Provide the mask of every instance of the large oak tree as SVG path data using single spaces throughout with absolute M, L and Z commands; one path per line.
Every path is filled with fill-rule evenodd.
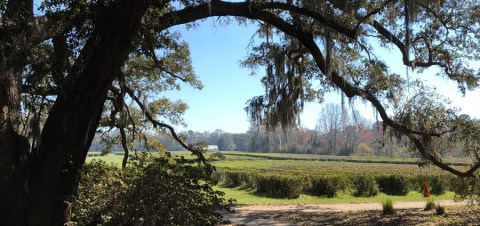
M 260 22 L 259 34 L 266 41 L 254 49 L 244 65 L 253 67 L 262 66 L 266 68 L 266 74 L 262 81 L 266 87 L 265 95 L 253 98 L 247 109 L 256 121 L 274 127 L 281 125 L 288 126 L 295 122 L 304 102 L 316 99 L 324 90 L 337 89 L 350 99 L 360 99 L 371 103 L 386 126 L 407 137 L 425 160 L 458 176 L 472 177 L 480 166 L 479 148 L 480 132 L 478 123 L 456 115 L 456 111 L 447 108 L 435 91 L 416 81 L 411 81 L 391 71 L 376 49 L 393 49 L 402 55 L 401 63 L 411 70 L 420 71 L 432 67 L 440 69 L 436 76 L 456 81 L 461 92 L 477 88 L 479 75 L 470 64 L 479 61 L 479 2 L 447 0 L 427 1 L 405 0 L 303 0 L 230 2 L 193 0 L 52 0 L 43 2 L 41 11 L 34 9 L 34 0 L 0 0 L 0 223 L 12 225 L 60 225 L 67 220 L 71 198 L 75 190 L 78 171 L 84 162 L 91 142 L 100 124 L 120 127 L 123 142 L 126 136 L 123 132 L 134 125 L 135 118 L 125 105 L 125 97 L 133 100 L 139 110 L 136 115 L 156 127 L 166 128 L 175 136 L 171 127 L 160 120 L 162 107 L 172 105 L 158 103 L 152 107 L 142 99 L 142 89 L 155 90 L 155 86 L 172 85 L 176 79 L 200 86 L 189 68 L 178 68 L 189 64 L 185 45 L 175 45 L 178 38 L 167 34 L 170 27 L 216 16 L 233 16 L 239 21 L 251 20 Z M 462 171 L 443 164 L 437 142 L 445 139 L 460 142 L 473 161 L 471 168 Z M 41 121 L 41 128 L 29 127 L 30 133 L 21 132 L 29 106 L 45 106 L 38 112 L 37 125 Z M 151 87 L 135 84 L 147 81 L 158 81 Z M 311 85 L 314 80 L 323 85 L 319 90 Z M 37 134 L 41 139 L 34 139 L 26 134 Z M 408 96 L 407 89 L 415 94 Z

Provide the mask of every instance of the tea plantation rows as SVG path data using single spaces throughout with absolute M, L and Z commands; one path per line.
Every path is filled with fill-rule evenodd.
M 347 193 L 359 197 L 367 197 L 374 196 L 381 192 L 390 195 L 405 195 L 412 191 L 421 191 L 425 178 L 430 184 L 430 193 L 438 195 L 448 191 L 464 194 L 469 187 L 468 181 L 451 175 L 432 166 L 426 167 L 420 167 L 412 160 L 400 160 L 391 158 L 392 162 L 388 162 L 388 159 L 363 158 L 358 161 L 353 160 L 345 161 L 340 158 L 329 158 L 333 160 L 324 160 L 327 158 L 308 159 L 308 156 L 293 156 L 291 160 L 287 154 L 242 154 L 231 152 L 225 152 L 226 159 L 214 162 L 217 169 L 216 176 L 223 185 L 230 187 L 240 187 L 246 189 L 255 189 L 257 193 L 270 197 L 279 198 L 297 198 L 302 194 L 318 196 L 334 197 L 340 193 Z

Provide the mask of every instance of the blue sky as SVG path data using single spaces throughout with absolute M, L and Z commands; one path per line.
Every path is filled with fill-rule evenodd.
M 194 70 L 204 85 L 203 90 L 195 90 L 188 86 L 183 86 L 181 91 L 168 92 L 166 96 L 175 100 L 180 99 L 188 104 L 189 108 L 184 116 L 187 127 L 177 127 L 178 131 L 188 130 L 213 132 L 217 128 L 228 132 L 237 133 L 245 132 L 249 126 L 246 113 L 244 109 L 248 100 L 255 96 L 262 95 L 264 90 L 260 82 L 263 71 L 259 71 L 257 76 L 250 76 L 250 70 L 240 67 L 240 61 L 248 55 L 248 45 L 256 29 L 256 25 L 240 26 L 233 20 L 228 26 L 218 22 L 216 18 L 211 18 L 201 22 L 196 29 L 187 29 L 183 26 L 177 26 L 172 29 L 180 31 L 184 40 L 189 43 Z M 417 77 L 437 87 L 442 94 L 452 99 L 453 105 L 463 109 L 462 113 L 466 113 L 474 117 L 480 118 L 480 91 L 468 92 L 464 98 L 459 93 L 455 83 L 434 76 L 431 70 Z M 302 126 L 313 129 L 323 104 L 315 103 L 307 104 L 301 117 Z M 401 65 L 400 55 L 393 50 L 390 52 L 386 51 L 381 54 L 391 67 L 391 71 L 405 76 L 405 66 Z M 355 107 L 368 119 L 373 120 L 375 115 L 370 107 L 357 101 Z M 340 103 L 340 98 L 337 93 L 327 94 L 325 103 Z

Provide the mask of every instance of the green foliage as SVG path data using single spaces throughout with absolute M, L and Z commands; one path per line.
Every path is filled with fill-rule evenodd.
M 222 152 L 228 159 L 214 162 L 217 167 L 216 177 L 229 187 L 237 187 L 251 189 L 258 188 L 259 179 L 263 183 L 267 178 L 280 176 L 285 177 L 299 178 L 297 183 L 302 183 L 303 189 L 302 194 L 317 196 L 334 197 L 343 192 L 359 197 L 368 197 L 375 196 L 380 192 L 390 195 L 397 195 L 406 196 L 411 189 L 422 192 L 424 179 L 428 178 L 431 194 L 440 195 L 449 190 L 453 191 L 451 187 L 453 176 L 432 167 L 419 167 L 410 159 L 346 157 L 309 155 L 269 153 L 252 153 Z M 385 173 L 387 170 L 396 174 Z M 315 160 L 305 160 L 311 157 Z
M 382 208 L 383 214 L 387 215 L 394 214 L 395 212 L 395 210 L 393 206 L 393 201 L 391 199 L 387 199 L 383 202 L 382 203 Z
M 252 173 L 244 172 L 230 171 L 226 171 L 224 174 L 224 182 L 227 186 L 234 187 L 241 187 L 249 189 L 252 189 L 256 187 L 256 176 Z
M 320 196 L 335 197 L 339 192 L 344 191 L 347 187 L 347 178 L 343 175 L 330 175 L 332 176 L 327 176 L 315 177 L 311 179 L 311 185 L 307 191 L 308 194 L 316 196 Z
M 377 185 L 376 179 L 374 176 L 366 174 L 360 174 L 362 175 L 358 175 L 353 178 L 353 188 L 354 190 L 353 195 L 356 197 L 368 197 L 375 196 L 378 194 L 379 190 L 378 183 Z
M 224 204 L 223 193 L 212 189 L 216 182 L 211 175 L 211 167 L 200 164 L 193 164 L 183 158 L 175 159 L 170 157 L 160 158 L 147 158 L 145 156 L 140 159 L 133 161 L 131 166 L 121 170 L 114 166 L 101 161 L 93 161 L 85 165 L 82 171 L 77 199 L 73 202 L 72 222 L 69 224 L 78 225 L 94 224 L 129 225 L 148 224 L 146 225 L 212 225 L 219 222 L 221 218 L 217 211 L 225 208 Z
M 479 179 L 477 178 L 464 178 L 456 177 L 451 180 L 451 183 L 450 190 L 454 191 L 459 199 L 469 199 L 473 201 L 478 200 L 480 200 L 480 186 Z
M 380 175 L 377 179 L 377 181 L 379 185 L 380 191 L 384 192 L 385 194 L 392 195 L 404 195 L 408 194 L 410 182 L 408 178 L 405 176 L 397 174 L 392 174 L 394 175 Z
M 454 176 L 452 175 L 440 174 L 436 174 L 434 175 L 429 175 L 427 178 L 428 183 L 429 187 L 429 191 L 431 194 L 438 195 L 444 194 L 449 188 L 450 184 L 450 182 Z M 417 179 L 417 182 L 419 186 L 419 191 L 423 192 L 423 184 L 424 178 L 420 174 Z
M 257 192 L 261 194 L 265 195 L 269 197 L 282 198 L 298 198 L 304 189 L 305 178 L 301 177 L 286 176 L 274 175 L 267 175 L 263 176 L 257 176 Z
M 122 193 L 128 186 L 124 183 L 121 172 L 116 165 L 112 163 L 108 164 L 106 162 L 94 160 L 83 166 L 80 176 L 80 182 L 78 188 L 77 187 L 78 192 L 76 200 L 73 203 L 72 220 L 71 224 L 76 225 L 86 225 L 93 222 L 105 222 L 107 217 L 105 214 L 117 200 L 118 194 Z

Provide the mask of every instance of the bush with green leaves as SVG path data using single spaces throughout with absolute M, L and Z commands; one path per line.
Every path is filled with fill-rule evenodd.
M 221 221 L 221 216 L 217 211 L 226 208 L 223 193 L 212 189 L 216 182 L 212 176 L 213 169 L 210 165 L 179 158 L 164 157 L 166 158 L 144 158 L 134 161 L 124 169 L 119 169 L 115 166 L 95 161 L 86 165 L 82 171 L 77 199 L 73 204 L 71 224 L 84 225 L 88 224 L 125 225 L 213 225 Z
M 344 191 L 347 187 L 348 180 L 347 179 L 344 175 L 333 175 L 331 176 L 323 176 L 311 178 L 311 184 L 307 191 L 308 194 L 316 196 L 320 196 L 335 197 L 339 192 Z
M 423 193 L 424 187 L 423 188 L 425 179 L 427 180 L 429 187 L 429 191 L 431 194 L 438 195 L 444 194 L 447 190 L 449 190 L 450 183 L 452 179 L 453 176 L 449 175 L 441 174 L 437 174 L 433 175 L 429 175 L 427 176 L 423 175 L 419 175 L 417 178 L 417 184 L 416 184 L 419 191 Z
M 479 180 L 480 182 L 480 177 L 472 178 L 464 178 L 456 177 L 451 179 L 450 190 L 456 193 L 456 198 L 461 199 L 467 199 L 472 201 L 476 201 L 480 203 L 480 185 Z
M 112 163 L 110 165 L 103 161 L 93 161 L 84 165 L 80 175 L 80 182 L 77 191 L 77 196 L 73 203 L 73 206 L 70 225 L 86 225 L 94 223 L 105 223 L 110 216 L 108 216 L 108 210 L 111 209 L 120 194 L 125 192 L 129 187 L 124 182 L 121 170 Z
M 305 178 L 301 177 L 290 176 L 270 175 L 258 175 L 256 180 L 257 188 L 257 192 L 264 195 L 268 197 L 283 198 L 298 198 L 304 189 Z
M 250 189 L 256 188 L 256 178 L 254 174 L 254 173 L 247 172 L 231 171 L 227 171 L 223 173 L 223 182 L 224 182 L 226 186 L 233 187 L 241 187 L 245 188 Z
M 382 175 L 378 176 L 377 180 L 380 190 L 381 191 L 386 194 L 391 195 L 405 195 L 409 193 L 410 187 L 409 189 L 411 183 L 408 177 L 403 175 L 397 174 L 393 174 L 389 175 Z
M 437 195 L 440 195 L 445 193 L 448 189 L 448 182 L 451 175 L 434 175 L 436 176 L 432 176 L 429 182 L 430 189 L 430 193 Z
M 360 175 L 355 176 L 352 178 L 353 182 L 352 183 L 353 191 L 353 195 L 356 197 L 368 197 L 375 196 L 379 193 L 379 188 L 375 177 L 371 175 L 364 174 L 360 174 Z

